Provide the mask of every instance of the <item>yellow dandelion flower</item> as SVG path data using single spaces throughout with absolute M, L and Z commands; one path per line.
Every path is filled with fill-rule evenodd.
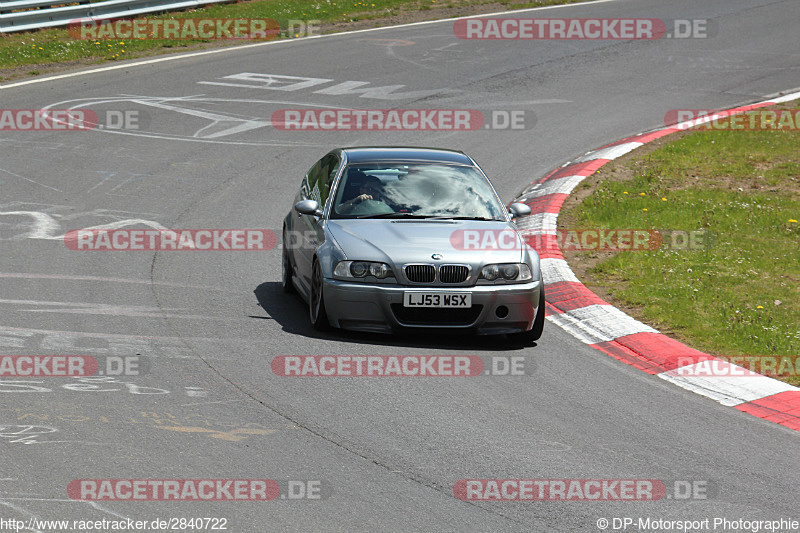
M 649 210 L 647 208 L 643 208 L 642 211 L 646 212 Z
M 763 306 L 760 305 L 755 308 L 757 309 L 763 309 Z
M 628 195 L 629 194 L 628 191 L 623 191 L 623 194 Z
M 788 222 L 791 223 L 796 223 L 799 222 L 795 219 L 789 219 Z
M 640 196 L 645 196 L 646 195 L 643 191 L 642 193 L 641 191 Z
M 666 202 L 667 200 L 667 198 L 663 197 L 662 196 L 661 200 Z

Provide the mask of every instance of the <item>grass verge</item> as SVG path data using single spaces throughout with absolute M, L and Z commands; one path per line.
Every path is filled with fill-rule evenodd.
M 566 203 L 559 219 L 559 227 L 622 228 L 696 231 L 705 230 L 713 235 L 702 248 L 689 250 L 664 249 L 613 253 L 582 251 L 564 253 L 577 275 L 592 290 L 640 320 L 702 351 L 721 356 L 787 356 L 791 364 L 773 376 L 800 386 L 800 194 L 800 130 L 718 131 L 697 128 L 665 137 L 609 164 L 585 181 Z M 800 109 L 798 101 L 772 109 Z
M 278 38 L 293 38 L 301 35 L 288 35 L 289 21 L 314 21 L 320 32 L 327 33 L 485 13 L 501 10 L 515 9 L 581 2 L 586 0 L 375 0 L 368 1 L 336 0 L 257 0 L 213 5 L 203 8 L 165 14 L 153 14 L 137 18 L 265 18 L 277 21 L 282 31 Z M 45 29 L 29 32 L 0 34 L 0 81 L 39 75 L 69 68 L 164 53 L 239 44 L 252 41 L 124 39 L 79 40 L 71 38 L 66 29 Z

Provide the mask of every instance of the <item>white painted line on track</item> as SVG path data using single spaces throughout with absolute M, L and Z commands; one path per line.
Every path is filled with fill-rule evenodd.
M 593 339 L 592 343 L 605 342 L 625 336 L 643 332 L 658 333 L 655 329 L 629 316 L 622 311 L 610 305 L 594 304 L 575 309 L 553 316 L 562 318 L 562 321 L 570 327 L 580 324 L 580 329 L 586 337 Z
M 554 324 L 581 342 L 591 345 L 599 342 L 597 337 L 591 332 L 587 326 L 577 321 L 572 317 L 565 314 L 554 314 L 552 315 L 546 316 L 546 320 Z
M 770 98 L 769 100 L 777 104 L 786 102 L 794 100 L 800 98 L 800 90 L 792 93 L 782 96 L 774 98 Z
M 236 46 L 225 48 L 175 55 L 154 59 L 124 63 L 105 67 L 22 81 L 8 84 L 0 85 L 0 90 L 93 74 L 183 59 L 269 46 L 275 46 L 301 42 L 314 39 L 331 38 L 392 29 L 413 27 L 432 24 L 451 23 L 457 20 L 515 14 L 591 4 L 601 4 L 620 0 L 592 0 L 594 1 L 506 11 L 439 20 L 427 21 L 375 28 L 362 29 L 316 36 L 311 36 L 299 38 Z
M 519 229 L 531 229 L 542 230 L 555 233 L 557 226 L 557 213 L 548 213 L 535 213 L 522 218 L 517 225 Z
M 613 146 L 595 151 L 581 157 L 575 160 L 575 163 L 587 162 L 588 161 L 600 159 L 607 159 L 612 160 L 622 156 L 643 145 L 643 143 L 637 142 L 631 142 Z
M 540 262 L 545 284 L 550 284 L 563 281 L 570 282 L 579 282 L 579 280 L 564 259 L 552 258 L 542 258 Z
M 586 177 L 578 175 L 573 175 L 546 181 L 540 184 L 536 184 L 528 189 L 521 197 L 521 199 L 527 199 L 539 197 L 552 194 L 569 194 Z
M 766 376 L 685 376 L 679 375 L 680 369 L 658 373 L 658 377 L 683 388 L 713 399 L 726 406 L 735 406 L 747 402 L 753 401 L 786 391 L 800 391 L 800 389 L 789 384 Z M 689 373 L 695 373 L 702 372 L 702 363 L 682 367 Z

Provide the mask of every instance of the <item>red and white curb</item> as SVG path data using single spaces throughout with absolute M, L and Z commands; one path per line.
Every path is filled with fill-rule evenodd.
M 556 236 L 557 217 L 566 198 L 578 184 L 605 164 L 653 140 L 685 129 L 690 124 L 683 123 L 623 139 L 586 154 L 543 177 L 528 187 L 517 200 L 531 206 L 532 214 L 517 223 L 524 233 L 536 234 L 546 291 L 546 316 L 549 321 L 559 326 L 583 342 L 621 361 L 689 390 L 769 421 L 800 431 L 800 388 L 765 376 L 755 376 L 745 369 L 695 350 L 634 319 L 601 299 L 581 283 L 569 267 L 557 245 Z M 724 116 L 794 100 L 800 97 L 800 92 L 721 112 L 716 116 Z M 717 376 L 704 376 L 698 365 L 709 365 L 707 360 L 711 360 Z M 692 125 L 711 120 L 711 115 L 705 119 L 694 119 Z M 699 361 L 686 365 L 687 360 Z

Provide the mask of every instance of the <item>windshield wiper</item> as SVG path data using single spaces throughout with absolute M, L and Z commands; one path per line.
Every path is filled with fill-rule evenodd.
M 361 219 L 367 219 L 390 218 L 417 218 L 421 219 L 432 218 L 432 217 L 425 215 L 418 215 L 410 213 L 397 213 L 394 212 L 390 213 L 386 213 L 367 215 L 361 215 L 354 218 Z
M 471 216 L 446 216 L 435 216 L 429 217 L 433 219 L 446 220 L 466 220 L 487 221 L 501 221 L 500 219 L 483 217 Z
M 362 215 L 355 217 L 359 219 L 398 218 L 408 218 L 434 220 L 465 220 L 488 221 L 503 221 L 499 219 L 483 217 L 463 216 L 435 215 L 425 215 L 409 213 L 396 212 L 394 213 L 385 213 L 369 215 Z

